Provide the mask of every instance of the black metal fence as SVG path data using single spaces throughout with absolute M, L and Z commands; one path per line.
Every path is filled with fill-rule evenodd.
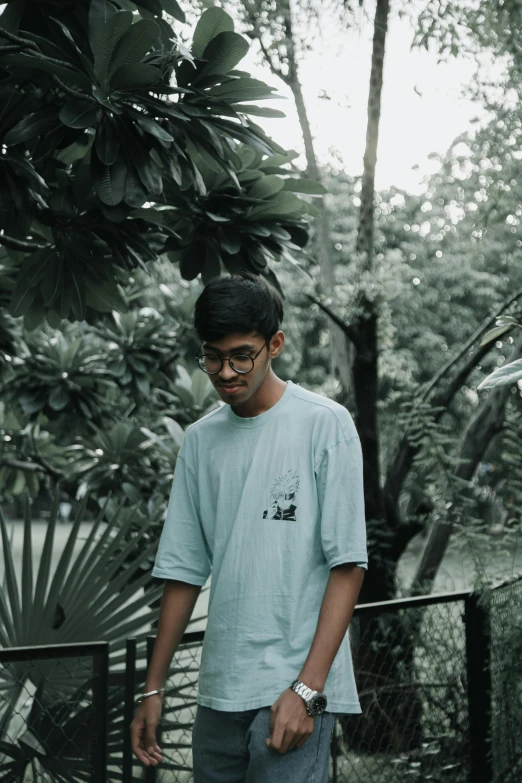
M 0 781 L 15 783 L 58 781 L 70 783 L 81 781 L 105 782 L 108 732 L 107 709 L 109 645 L 105 642 L 0 649 Z
M 496 588 L 487 606 L 476 593 L 468 591 L 397 600 L 357 606 L 351 624 L 351 645 L 363 714 L 337 717 L 331 748 L 330 783 L 392 783 L 406 779 L 450 783 L 520 783 L 522 776 L 522 664 L 507 667 L 505 646 L 522 633 L 522 580 Z M 107 643 L 0 650 L 0 782 L 59 781 L 191 783 L 192 779 L 191 732 L 197 705 L 197 682 L 204 631 L 185 634 L 171 665 L 158 738 L 165 760 L 158 767 L 145 769 L 131 754 L 129 727 L 135 711 L 135 698 L 142 690 L 155 639 L 149 636 L 145 661 L 133 638 L 128 641 L 124 669 L 110 672 Z

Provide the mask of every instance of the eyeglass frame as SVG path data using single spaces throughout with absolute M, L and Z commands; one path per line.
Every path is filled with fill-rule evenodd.
M 232 369 L 239 374 L 247 374 L 253 371 L 255 364 L 255 360 L 262 351 L 264 347 L 269 347 L 269 342 L 265 341 L 263 345 L 254 357 L 244 354 L 239 353 L 233 354 L 229 357 L 224 359 L 214 354 L 200 354 L 195 357 L 196 360 L 200 369 L 208 375 L 213 375 L 218 374 L 222 371 L 225 361 L 231 362 L 232 358 L 235 356 L 248 357 L 252 362 L 252 369 L 245 371 L 238 370 L 231 364 Z M 202 368 L 199 359 L 207 355 L 215 356 L 220 359 L 221 363 L 220 369 L 214 372 L 210 373 Z

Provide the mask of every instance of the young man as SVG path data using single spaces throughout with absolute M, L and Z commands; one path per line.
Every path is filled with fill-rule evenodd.
M 154 733 L 162 711 L 163 687 L 171 659 L 184 633 L 200 591 L 212 572 L 207 623 L 201 658 L 196 713 L 192 737 L 194 783 L 326 783 L 335 713 L 360 713 L 347 630 L 367 566 L 361 447 L 353 421 L 345 407 L 275 376 L 271 362 L 282 352 L 285 336 L 280 328 L 284 312 L 280 296 L 260 278 L 246 273 L 210 280 L 195 305 L 195 325 L 201 344 L 198 360 L 225 404 L 188 427 L 178 457 L 166 518 L 152 575 L 166 579 L 155 646 L 142 699 L 131 727 L 134 754 L 146 765 L 157 765 L 163 758 Z

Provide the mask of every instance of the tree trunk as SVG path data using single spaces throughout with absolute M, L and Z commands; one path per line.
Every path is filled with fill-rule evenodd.
M 491 440 L 502 430 L 506 404 L 511 393 L 512 383 L 492 389 L 468 427 L 463 438 L 459 455 L 462 460 L 455 470 L 455 477 L 470 481 Z M 458 516 L 458 509 L 450 511 L 447 518 L 435 521 L 425 545 L 417 570 L 413 578 L 411 589 L 412 594 L 431 591 L 435 577 L 445 553 Z M 522 357 L 522 334 L 515 340 L 510 357 L 510 362 Z
M 338 401 L 355 414 L 356 401 L 354 392 L 352 368 L 354 357 L 354 348 L 341 329 L 327 318 L 330 343 L 331 372 L 341 383 L 341 397 Z M 314 221 L 315 231 L 313 243 L 314 253 L 320 268 L 320 294 L 325 297 L 334 291 L 335 286 L 334 263 L 332 255 L 331 229 L 324 197 L 314 199 L 322 215 Z M 322 180 L 315 152 L 313 137 L 298 74 L 297 63 L 291 60 L 290 72 L 287 83 L 292 91 L 303 137 L 307 166 L 307 176 L 319 182 Z
M 359 753 L 403 752 L 419 746 L 422 740 L 422 704 L 411 687 L 403 687 L 410 679 L 414 663 L 414 647 L 408 640 L 408 629 L 400 615 L 387 614 L 381 617 L 365 613 L 356 619 L 357 643 L 352 639 L 353 655 L 361 704 L 366 720 L 361 722 L 356 716 L 346 715 L 341 720 L 345 745 Z M 360 603 L 367 603 L 392 598 L 395 594 L 395 565 L 390 557 L 389 522 L 387 518 L 380 478 L 378 423 L 378 314 L 373 303 L 363 292 L 358 303 L 363 314 L 353 326 L 357 334 L 354 367 L 354 384 L 357 414 L 356 421 L 363 452 L 364 488 L 368 534 L 372 541 L 371 562 L 361 590 Z M 374 265 L 374 197 L 384 58 L 389 11 L 389 0 L 377 0 L 374 28 L 373 48 L 368 105 L 368 116 L 357 248 L 367 272 L 372 272 Z
M 354 327 L 357 334 L 357 346 L 354 364 L 354 387 L 357 412 L 356 421 L 363 454 L 366 514 L 370 526 L 386 526 L 384 500 L 380 479 L 379 447 L 377 414 L 378 406 L 378 350 L 377 335 L 378 317 L 373 303 L 363 294 L 360 299 L 363 314 Z M 372 271 L 374 263 L 374 196 L 383 73 L 384 56 L 389 10 L 389 0 L 377 0 L 374 28 L 373 48 L 368 105 L 368 120 L 361 197 L 360 217 L 356 250 L 364 256 L 366 271 Z M 370 569 L 365 578 L 361 594 L 361 602 L 373 601 L 378 586 L 380 601 L 394 596 L 394 583 L 387 573 L 380 573 L 381 567 Z M 381 560 L 379 551 L 376 562 Z M 385 594 L 380 592 L 385 585 Z

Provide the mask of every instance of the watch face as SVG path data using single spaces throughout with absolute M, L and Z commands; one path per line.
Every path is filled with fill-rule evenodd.
M 314 715 L 318 715 L 324 712 L 326 708 L 327 704 L 327 698 L 322 694 L 318 694 L 312 698 L 309 704 L 309 708 L 310 714 Z

